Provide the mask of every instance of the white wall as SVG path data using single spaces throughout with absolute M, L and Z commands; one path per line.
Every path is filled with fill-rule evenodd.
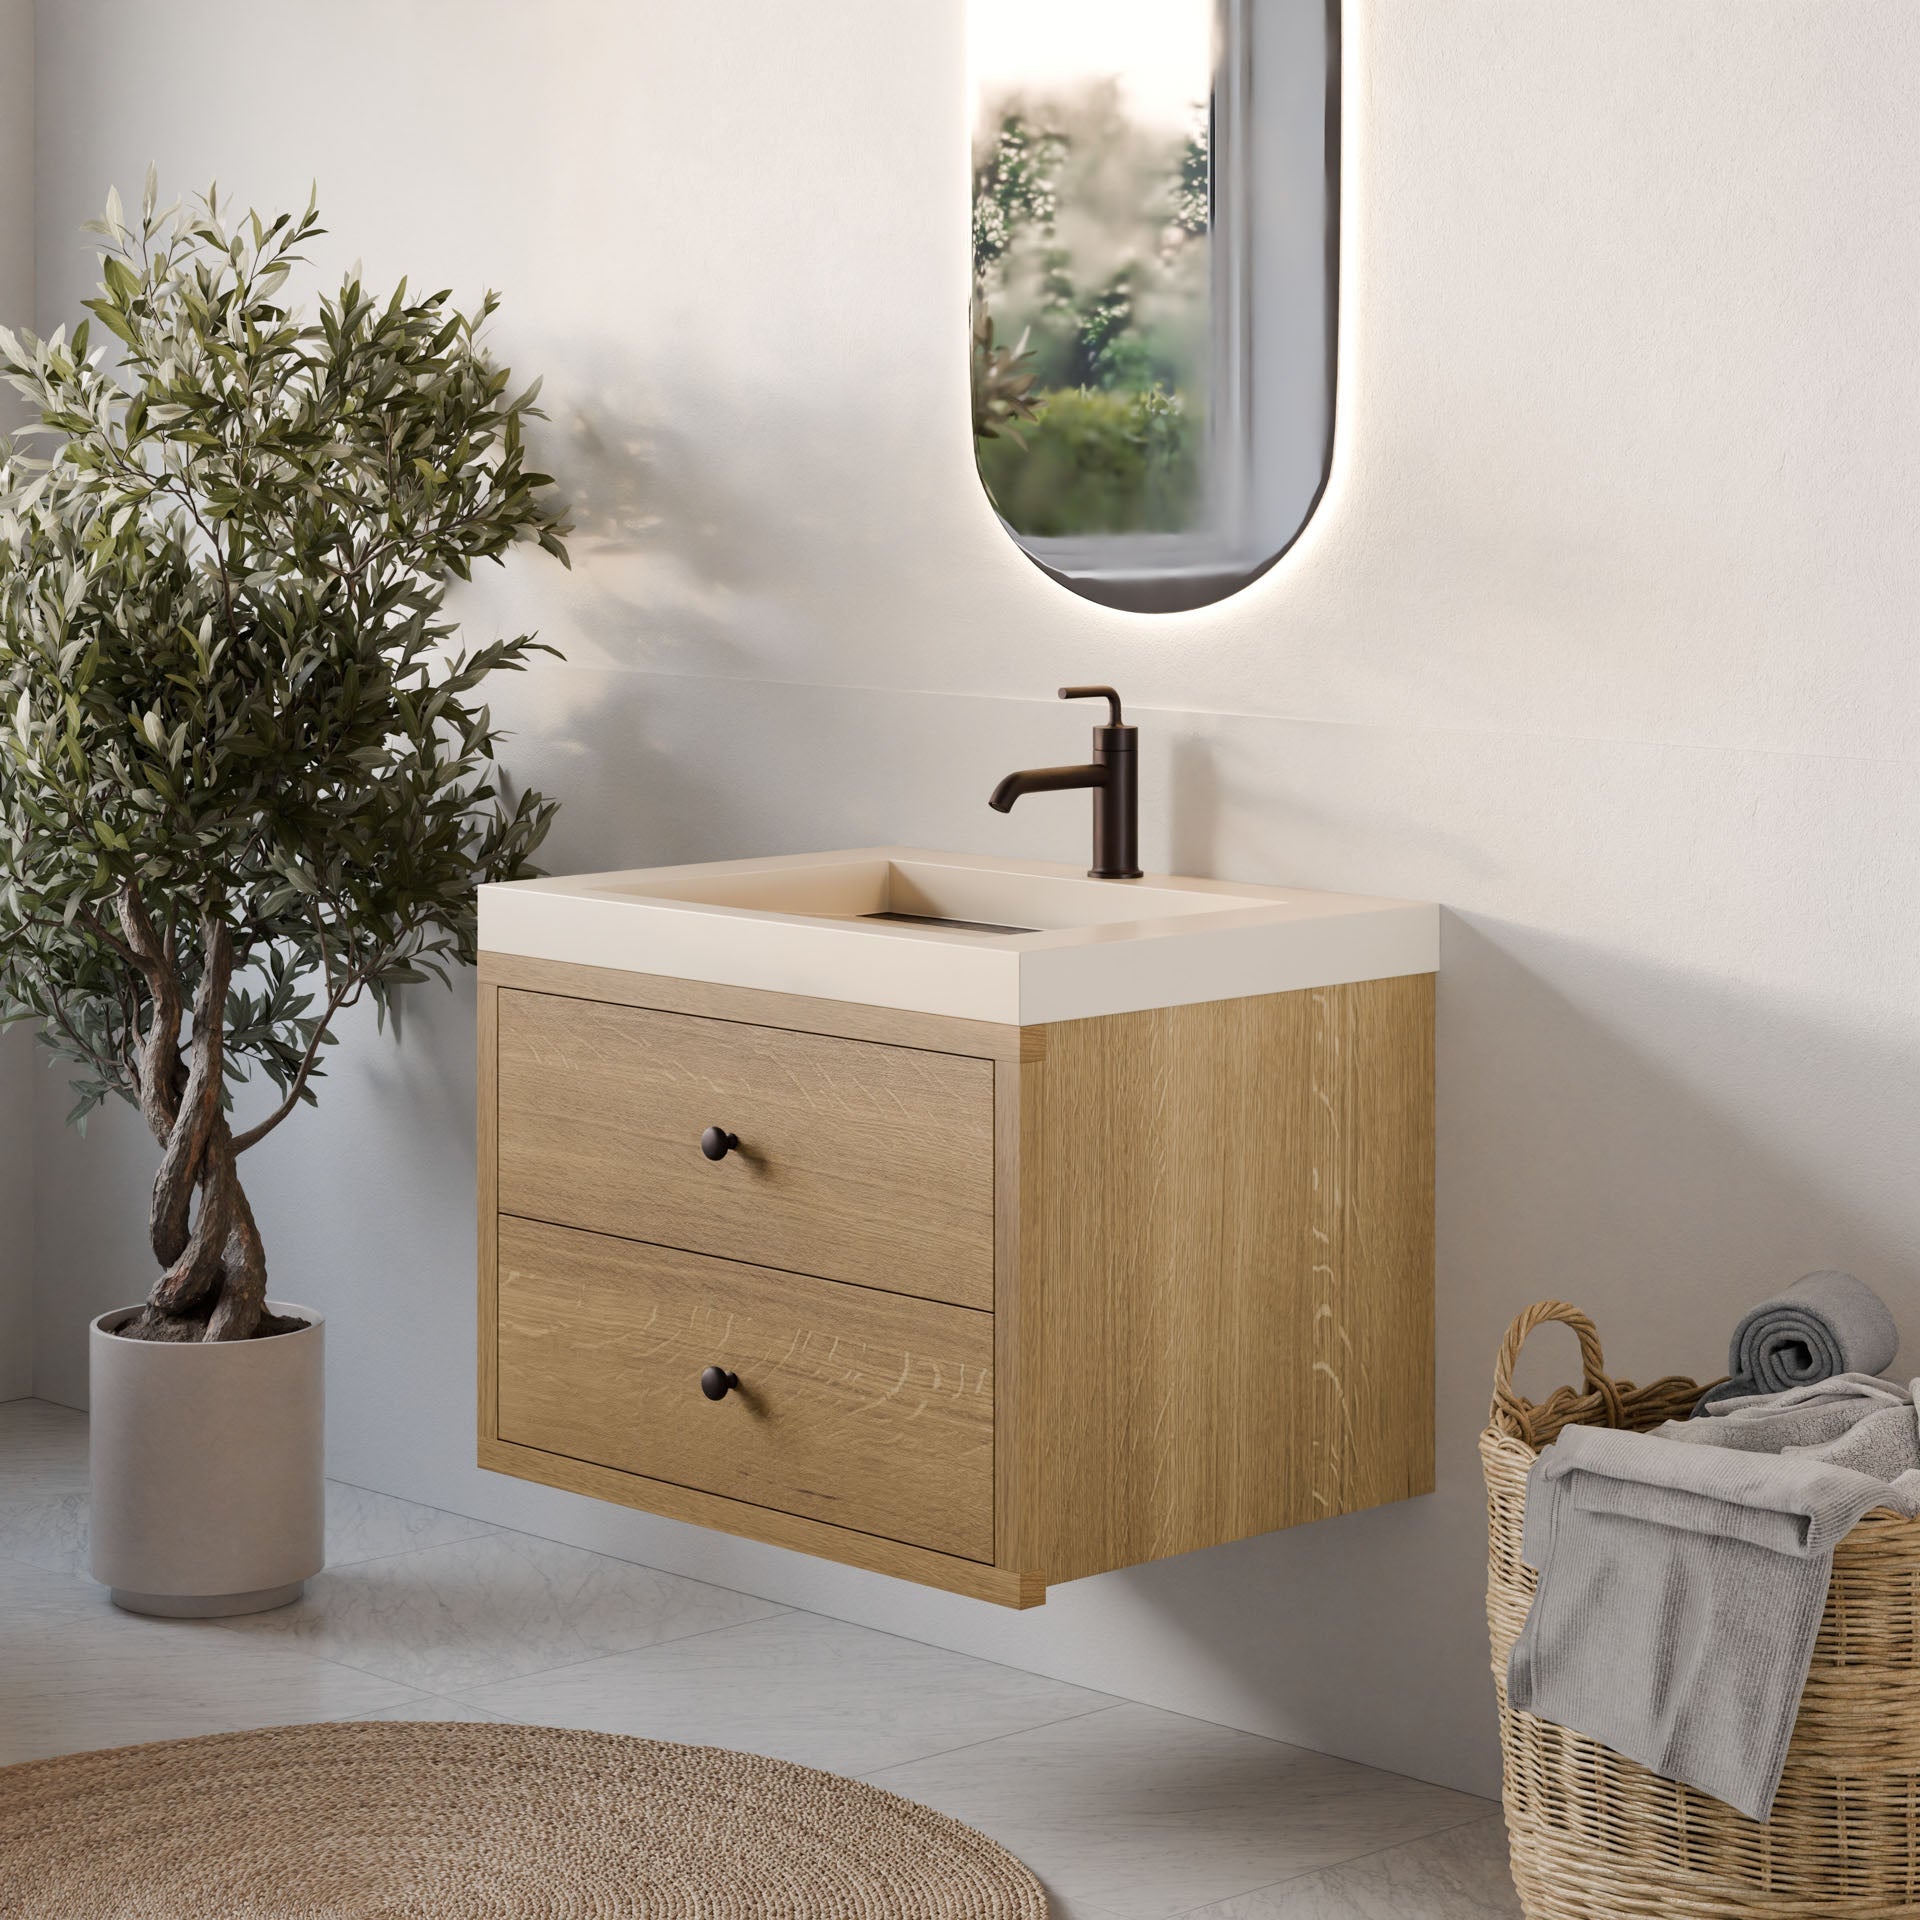
M 32 1190 L 30 1037 L 23 1028 L 0 1033 L 0 1401 L 28 1394 L 32 1385 L 31 1316 Z M 32 0 L 0 0 L 0 325 L 31 325 L 34 311 L 34 13 Z M 0 433 L 14 423 L 17 406 L 11 393 L 0 394 Z
M 251 1164 L 280 1290 L 333 1314 L 333 1468 L 350 1478 L 1440 1780 L 1492 1784 L 1475 1438 L 1499 1333 L 1526 1300 L 1560 1294 L 1596 1311 L 1623 1372 L 1709 1367 L 1739 1306 L 1813 1265 L 1848 1265 L 1882 1288 L 1920 1341 L 1920 872 L 1915 746 L 1920 499 L 1920 16 L 1906 0 L 1356 0 L 1348 8 L 1341 406 L 1333 483 L 1295 552 L 1250 591 L 1208 612 L 1154 620 L 1081 604 L 1038 576 L 993 524 L 970 470 L 962 347 L 967 270 L 960 0 L 623 6 L 60 4 L 41 9 L 41 320 L 71 314 L 91 275 L 75 226 L 157 154 L 171 188 L 217 175 L 245 199 L 290 203 L 319 175 L 334 261 L 507 294 L 500 348 L 549 380 L 551 461 L 582 505 L 575 573 L 529 559 L 469 601 L 475 631 L 532 622 L 568 652 L 507 692 L 515 767 L 565 800 L 549 864 L 577 868 L 891 840 L 1075 858 L 1085 807 L 1043 797 L 1001 820 L 983 802 L 1000 772 L 1075 752 L 1087 721 L 1049 699 L 1058 682 L 1113 678 L 1142 711 L 1148 864 L 1447 902 L 1440 1004 L 1440 1492 L 1431 1498 L 1071 1586 L 1019 1617 L 483 1475 L 471 1467 L 471 994 L 418 997 L 398 1047 L 356 1029 L 322 1101 Z M 78 1143 L 42 1101 L 41 1390 L 82 1398 L 84 1317 L 145 1285 L 139 1228 L 150 1149 L 129 1115 Z

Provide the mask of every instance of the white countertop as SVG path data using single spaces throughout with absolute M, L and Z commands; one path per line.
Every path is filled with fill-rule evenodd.
M 1007 1024 L 1025 1025 L 1436 971 L 1439 911 L 1433 904 L 1171 876 L 1096 881 L 1074 868 L 894 846 L 532 880 L 479 888 L 479 942 L 482 950 Z M 992 924 L 990 930 L 867 916 L 901 912 Z

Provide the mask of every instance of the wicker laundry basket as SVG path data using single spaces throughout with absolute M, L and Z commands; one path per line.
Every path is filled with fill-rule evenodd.
M 1516 1319 L 1498 1354 L 1490 1422 L 1479 1443 L 1489 1495 L 1488 1611 L 1503 1753 L 1505 1810 L 1516 1886 L 1530 1920 L 1920 1920 L 1920 1524 L 1883 1510 L 1868 1516 L 1836 1549 L 1829 1596 L 1783 1777 L 1770 1819 L 1758 1824 L 1691 1788 L 1664 1780 L 1590 1739 L 1508 1707 L 1504 1685 L 1508 1655 L 1529 1609 L 1535 1578 L 1520 1559 L 1527 1474 L 1536 1455 L 1568 1424 L 1583 1422 L 1643 1431 L 1687 1411 L 1702 1389 L 1691 1380 L 1671 1376 L 1643 1388 L 1608 1377 L 1595 1326 L 1573 1307 L 1545 1301 Z M 1563 1322 L 1579 1337 L 1582 1387 L 1561 1387 L 1536 1406 L 1512 1392 L 1513 1365 L 1528 1334 L 1547 1322 Z

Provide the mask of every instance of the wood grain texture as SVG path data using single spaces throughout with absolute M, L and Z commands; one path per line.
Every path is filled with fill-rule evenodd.
M 479 978 L 486 984 L 872 1042 L 983 1058 L 1016 1059 L 1042 1043 L 1043 1030 L 661 976 L 484 952 L 479 955 Z
M 489 956 L 480 1004 L 481 1461 L 492 1468 L 1006 1605 L 1039 1604 L 1047 1584 L 1426 1491 L 1433 1485 L 1433 978 L 1424 976 L 1016 1030 Z M 703 1365 L 752 1373 L 714 1339 L 745 1341 L 785 1394 L 789 1428 L 742 1426 L 714 1450 L 698 1417 L 751 1410 L 697 1395 Z M 707 1123 L 752 1136 L 715 1098 L 754 1103 L 770 1153 L 708 1164 L 696 1148 Z M 557 1211 L 626 1240 L 498 1217 Z
M 1046 1587 L 1040 1578 L 858 1532 L 716 1495 L 486 1437 L 479 1447 L 478 1464 L 483 1468 L 844 1564 L 1011 1608 L 1024 1609 L 1044 1604 Z
M 992 1319 L 970 1309 L 506 1217 L 499 1227 L 499 1437 L 509 1441 L 977 1561 L 994 1558 Z M 710 1365 L 738 1374 L 739 1387 L 717 1402 L 702 1396 L 699 1376 Z
M 992 1063 L 986 1060 L 505 989 L 498 994 L 499 1204 L 504 1212 L 985 1309 L 991 1307 L 993 1278 Z M 697 1143 L 709 1124 L 737 1133 L 741 1147 L 717 1163 L 705 1159 Z
M 497 1280 L 498 1184 L 498 989 L 483 982 L 478 989 L 476 1069 L 477 1108 L 476 1135 L 476 1186 L 479 1283 L 478 1317 L 477 1422 L 482 1445 L 497 1433 Z
M 1434 1322 L 1433 976 L 1414 977 L 1314 992 L 1311 1163 L 1313 1170 L 1313 1390 L 1311 1508 L 1316 1517 L 1430 1490 L 1434 1484 Z M 1380 1430 L 1384 1410 L 1388 1412 L 1389 1445 Z
M 1021 1436 L 1039 1437 L 1029 1410 L 1037 1384 L 1027 1363 L 1035 1356 L 1019 1339 L 1023 1298 L 1020 1229 L 1022 1074 L 1030 1070 L 1017 1060 L 995 1062 L 994 1075 L 995 1240 L 994 1342 L 996 1394 L 995 1499 L 995 1560 L 1001 1567 L 1017 1567 L 1030 1530 L 1021 1524 L 1032 1503 L 1019 1475 L 1030 1454 Z
M 1000 1303 L 1002 1561 L 1066 1580 L 1432 1489 L 1432 977 L 1419 976 L 1053 1025 L 1041 1060 L 998 1071 L 1018 1088 L 1018 1225 L 1003 1252 Z

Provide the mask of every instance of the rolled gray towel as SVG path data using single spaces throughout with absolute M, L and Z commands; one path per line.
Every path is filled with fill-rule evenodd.
M 1735 1328 L 1729 1348 L 1729 1379 L 1702 1396 L 1701 1408 L 1729 1399 L 1779 1392 L 1846 1373 L 1881 1375 L 1892 1363 L 1900 1345 L 1898 1331 L 1889 1309 L 1875 1292 L 1853 1276 L 1839 1272 L 1818 1272 L 1802 1277 L 1781 1294 L 1752 1307 Z

